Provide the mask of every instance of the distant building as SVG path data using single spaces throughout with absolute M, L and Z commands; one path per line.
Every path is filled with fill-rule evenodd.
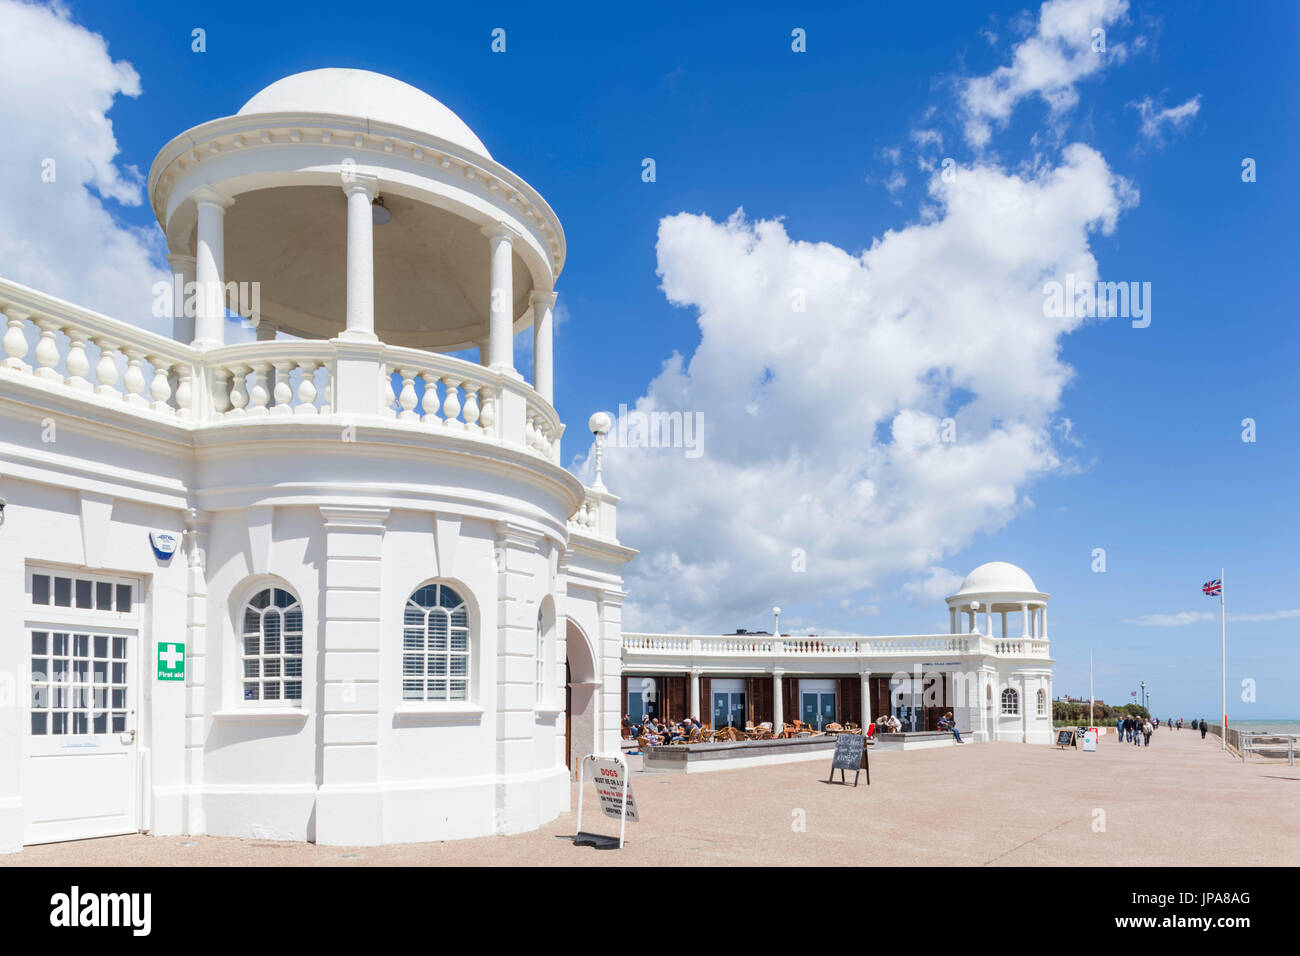
M 1051 743 L 1052 662 L 1047 630 L 1047 594 L 1040 592 L 1024 570 L 1001 561 L 977 567 L 948 600 L 950 631 L 946 634 L 860 637 L 791 636 L 741 630 L 722 635 L 624 633 L 621 699 L 625 711 L 635 719 L 647 714 L 674 719 L 690 715 L 714 727 L 800 720 L 817 728 L 838 720 L 864 725 L 882 714 L 897 715 L 907 728 L 932 731 L 945 711 L 952 710 L 961 730 L 973 739 Z M 1009 618 L 1019 618 L 1019 635 L 1008 629 Z

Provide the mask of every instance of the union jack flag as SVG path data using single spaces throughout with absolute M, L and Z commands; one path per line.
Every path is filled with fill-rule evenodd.
M 1210 596 L 1219 596 L 1222 592 L 1222 583 L 1221 579 L 1216 579 L 1203 585 L 1202 590 L 1205 595 Z

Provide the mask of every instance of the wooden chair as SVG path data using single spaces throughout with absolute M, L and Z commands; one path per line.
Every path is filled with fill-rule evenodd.
M 642 751 L 652 749 L 654 745 L 651 743 L 649 739 L 644 736 L 637 736 L 636 741 L 638 746 Z
M 703 738 L 703 734 L 702 729 L 698 726 L 694 726 L 691 732 L 688 743 L 697 743 L 701 742 Z
M 845 729 L 842 725 L 837 722 L 833 722 L 825 726 L 825 731 L 830 732 L 839 732 Z

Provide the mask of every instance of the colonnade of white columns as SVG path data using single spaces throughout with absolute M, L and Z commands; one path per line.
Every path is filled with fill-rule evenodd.
M 194 194 L 197 211 L 197 237 L 194 257 L 178 253 L 167 256 L 173 272 L 184 284 L 194 280 L 198 286 L 193 323 L 178 315 L 173 329 L 177 338 L 202 349 L 225 345 L 224 215 L 234 200 L 205 185 Z M 378 177 L 349 170 L 342 173 L 342 188 L 347 198 L 346 327 L 339 338 L 354 341 L 375 341 L 373 202 L 379 191 Z M 481 363 L 497 371 L 517 375 L 514 364 L 513 331 L 514 319 L 513 244 L 517 234 L 508 224 L 491 223 L 482 230 L 489 243 L 489 327 L 487 339 L 479 341 Z M 557 294 L 541 289 L 530 296 L 533 331 L 533 387 L 542 398 L 554 404 L 553 355 L 553 312 Z
M 994 636 L 993 623 L 993 606 L 991 602 L 971 602 L 975 607 L 950 605 L 950 633 L 982 633 L 988 636 Z M 1022 626 L 1020 637 L 1031 639 L 1048 639 L 1047 622 L 1047 610 L 1045 602 L 1019 602 Z M 1008 615 L 1011 611 L 1001 609 L 1001 637 L 1008 637 Z M 982 613 L 985 619 L 985 628 L 980 630 L 978 616 Z

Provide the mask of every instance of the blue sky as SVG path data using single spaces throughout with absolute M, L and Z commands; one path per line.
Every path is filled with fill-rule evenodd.
M 541 6 L 313 3 L 310 16 L 270 4 L 67 3 L 71 21 L 104 37 L 111 59 L 134 67 L 142 93 L 110 102 L 117 168 L 147 170 L 157 149 L 183 129 L 234 111 L 263 86 L 297 71 L 335 65 L 383 71 L 431 93 L 459 113 L 499 160 L 539 188 L 565 224 L 569 257 L 558 287 L 565 314 L 557 339 L 556 403 L 568 423 L 564 459 L 582 465 L 588 414 L 642 398 L 710 394 L 705 435 L 744 435 L 698 462 L 611 454 L 609 485 L 625 498 L 625 542 L 644 551 L 628 580 L 643 629 L 766 627 L 774 603 L 791 629 L 890 634 L 946 629 L 946 613 L 923 584 L 928 573 L 938 585 L 989 559 L 1016 562 L 1049 593 L 1057 692 L 1087 695 L 1088 649 L 1095 651 L 1097 696 L 1117 702 L 1146 679 L 1158 714 L 1213 715 L 1218 705 L 1218 606 L 1198 586 L 1227 567 L 1229 612 L 1273 618 L 1230 623 L 1229 713 L 1246 719 L 1300 716 L 1300 581 L 1297 574 L 1297 337 L 1294 308 L 1297 6 L 1131 2 L 1107 22 L 1107 65 L 1066 84 L 1075 102 L 1054 110 L 1036 91 L 1015 98 L 1005 119 L 985 113 L 990 139 L 972 141 L 970 82 L 1009 65 L 1040 22 L 1037 5 L 956 3 L 823 6 L 752 4 L 702 12 L 694 4 Z M 1054 444 L 1042 462 L 1000 480 L 1015 504 L 927 518 L 921 501 L 909 522 L 864 525 L 860 534 L 807 548 L 809 565 L 836 569 L 795 579 L 772 558 L 800 545 L 779 520 L 763 532 L 755 515 L 790 511 L 796 486 L 817 497 L 816 461 L 849 480 L 857 468 L 904 499 L 928 489 L 837 456 L 844 443 L 872 444 L 832 400 L 818 403 L 805 449 L 789 403 L 826 377 L 804 379 L 759 355 L 770 381 L 753 394 L 708 381 L 702 359 L 682 388 L 658 379 L 674 352 L 689 366 L 702 344 L 700 299 L 729 266 L 682 264 L 729 235 L 722 225 L 742 206 L 748 223 L 779 220 L 789 243 L 809 243 L 808 256 L 860 255 L 888 232 L 916 237 L 948 208 L 933 188 L 938 160 L 1024 182 L 1069 166 L 1068 146 L 1086 145 L 1132 193 L 1107 228 L 1079 226 L 1078 239 L 1104 279 L 1152 283 L 1152 325 L 1135 330 L 1126 319 L 1084 322 L 1038 352 L 1073 370 L 1063 387 L 1013 409 Z M 693 492 L 739 479 L 758 489 L 732 519 L 713 511 L 722 553 L 692 550 L 711 531 L 652 493 L 666 482 Z M 674 597 L 671 553 L 685 569 L 708 568 L 706 592 Z M 152 227 L 148 207 L 104 201 L 121 226 Z M 850 403 L 861 382 L 843 362 L 834 365 L 832 392 Z M 1143 131 L 1143 116 L 1193 102 L 1194 113 Z M 1161 627 L 1146 616 L 1208 611 L 1214 619 Z M 771 430 L 748 431 L 740 406 L 752 401 Z M 815 314 L 805 330 L 844 357 Z M 1233 704 L 1245 678 L 1257 681 L 1257 703 Z M 1002 407 L 973 430 L 994 434 L 1010 413 Z M 935 398 L 955 414 L 966 393 L 958 387 Z M 680 233 L 661 236 L 661 221 L 686 213 Z M 504 55 L 489 50 L 492 28 L 507 30 Z M 887 434 L 903 399 L 872 422 Z M 206 53 L 190 51 L 192 28 L 206 29 Z M 921 557 L 905 545 L 912 520 L 924 545 Z M 1257 182 L 1241 182 L 1242 158 L 1257 161 Z M 807 53 L 791 51 L 793 28 L 807 31 Z M 1257 421 L 1257 442 L 1240 440 L 1245 417 Z M 1092 572 L 1093 548 L 1106 549 L 1106 573 Z M 642 182 L 642 158 L 655 158 L 656 182 Z M 1007 362 L 1004 377 L 1025 376 L 1023 363 Z M 976 381 L 995 382 L 998 370 L 980 367 Z M 680 305 L 660 285 L 681 282 Z M 1011 326 L 989 326 L 993 338 L 1016 334 Z

